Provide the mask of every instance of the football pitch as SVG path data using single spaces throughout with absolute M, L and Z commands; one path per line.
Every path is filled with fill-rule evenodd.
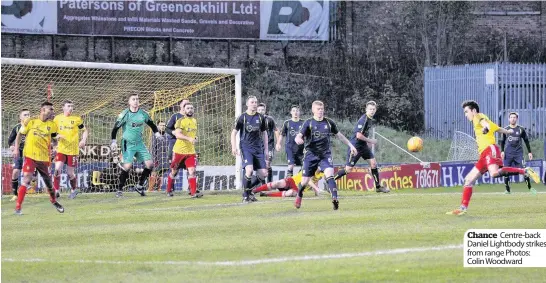
M 261 198 L 256 203 L 242 204 L 238 193 L 207 194 L 202 199 L 193 199 L 179 193 L 173 199 L 157 192 L 142 198 L 135 193 L 126 193 L 124 198 L 116 199 L 113 194 L 83 194 L 70 201 L 64 195 L 60 200 L 66 210 L 64 214 L 57 213 L 45 195 L 27 197 L 23 206 L 23 216 L 13 215 L 14 204 L 7 195 L 2 198 L 2 282 L 333 282 L 545 282 L 546 268 L 463 268 L 463 233 L 472 228 L 545 228 L 546 186 L 535 183 L 538 195 L 531 195 L 523 184 L 514 184 L 511 195 L 504 195 L 504 186 L 483 185 L 475 187 L 468 214 L 463 216 L 444 215 L 459 206 L 462 188 L 447 188 L 395 191 L 389 194 L 340 191 L 340 210 L 333 211 L 328 195 L 304 198 L 301 210 L 293 207 L 293 199 Z

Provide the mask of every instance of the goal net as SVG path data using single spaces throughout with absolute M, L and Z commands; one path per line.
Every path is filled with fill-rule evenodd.
M 461 161 L 478 160 L 479 157 L 477 144 L 475 139 L 471 136 L 465 133 L 459 131 L 455 131 L 448 155 L 448 161 Z
M 118 185 L 120 153 L 110 151 L 111 131 L 117 117 L 128 105 L 127 96 L 132 93 L 139 93 L 140 107 L 148 112 L 156 124 L 167 122 L 171 116 L 179 111 L 179 104 L 184 99 L 189 99 L 194 106 L 198 127 L 196 149 L 199 154 L 198 163 L 198 189 L 235 189 L 239 183 L 240 162 L 235 163 L 230 153 L 230 134 L 234 119 L 241 111 L 241 77 L 239 69 L 200 68 L 77 62 L 2 58 L 1 65 L 2 76 L 1 95 L 3 148 L 2 155 L 2 168 L 10 170 L 12 162 L 11 153 L 7 148 L 7 139 L 11 130 L 18 122 L 20 109 L 29 108 L 32 117 L 38 117 L 41 102 L 48 100 L 54 104 L 55 114 L 62 114 L 62 102 L 68 99 L 74 103 L 74 115 L 80 115 L 89 133 L 86 147 L 80 148 L 77 169 L 78 188 L 85 192 L 116 191 Z M 150 128 L 145 126 L 144 140 L 155 162 L 155 174 L 150 180 L 148 190 L 165 188 L 170 158 L 167 139 L 155 141 Z M 142 164 L 135 162 L 125 189 L 131 190 L 141 172 Z M 187 188 L 186 173 L 178 175 L 175 190 Z M 69 182 L 66 174 L 61 174 L 61 188 L 69 188 Z M 38 180 L 38 190 L 44 184 Z M 118 144 L 121 137 L 121 129 L 118 133 Z

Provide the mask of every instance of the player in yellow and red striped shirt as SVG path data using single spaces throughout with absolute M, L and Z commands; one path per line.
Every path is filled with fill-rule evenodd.
M 74 105 L 72 101 L 68 100 L 63 102 L 63 114 L 59 114 L 54 118 L 54 122 L 57 124 L 59 137 L 57 149 L 57 153 L 55 157 L 55 168 L 53 181 L 56 197 L 60 197 L 59 189 L 60 185 L 60 175 L 64 164 L 67 164 L 67 172 L 70 182 L 71 190 L 70 199 L 74 198 L 77 194 L 77 181 L 75 173 L 75 168 L 77 165 L 77 159 L 79 155 L 79 149 L 85 146 L 88 136 L 88 130 L 86 129 L 80 116 L 72 115 Z M 84 130 L 80 141 L 79 134 L 80 130 Z
M 54 205 L 58 212 L 63 213 L 65 209 L 56 200 L 56 199 L 48 169 L 50 165 L 50 156 L 49 152 L 51 143 L 51 139 L 57 137 L 57 125 L 51 120 L 53 117 L 53 105 L 49 102 L 44 102 L 41 106 L 39 118 L 29 119 L 24 122 L 16 137 L 15 148 L 19 147 L 22 135 L 26 135 L 26 138 L 23 153 L 24 157 L 23 168 L 23 176 L 21 184 L 18 190 L 18 195 L 15 212 L 17 214 L 22 214 L 21 207 L 25 197 L 27 189 L 30 185 L 35 169 L 42 177 L 46 187 L 50 195 L 50 202 Z M 18 158 L 19 152 L 15 151 L 13 154 L 14 158 Z
M 462 106 L 466 118 L 473 123 L 478 149 L 480 156 L 474 167 L 465 177 L 462 201 L 460 208 L 447 213 L 454 215 L 462 215 L 466 213 L 472 194 L 472 186 L 477 179 L 487 172 L 494 178 L 515 175 L 526 175 L 531 177 L 536 183 L 540 182 L 538 174 L 528 167 L 524 169 L 512 167 L 503 167 L 500 148 L 496 143 L 495 132 L 499 132 L 505 134 L 512 134 L 514 130 L 508 130 L 500 127 L 491 121 L 487 116 L 480 112 L 479 105 L 474 101 L 470 100 L 463 102 Z

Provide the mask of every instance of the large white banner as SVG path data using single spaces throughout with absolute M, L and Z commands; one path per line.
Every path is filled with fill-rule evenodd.
M 2 32 L 24 33 L 39 34 L 57 34 L 57 5 L 56 1 L 1 1 L 1 10 L 2 16 L 1 18 Z
M 327 41 L 329 38 L 329 1 L 262 1 L 260 4 L 260 39 L 265 40 L 308 40 Z

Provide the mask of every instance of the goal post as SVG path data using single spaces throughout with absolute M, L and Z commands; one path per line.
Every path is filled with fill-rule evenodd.
M 237 157 L 234 165 L 230 144 L 230 136 L 234 119 L 242 113 L 241 69 L 166 66 L 86 62 L 1 58 L 2 79 L 1 94 L 3 147 L 7 146 L 6 139 L 10 131 L 18 122 L 19 111 L 23 108 L 28 108 L 34 118 L 38 115 L 40 103 L 49 99 L 53 103 L 56 114 L 62 114 L 62 101 L 71 100 L 74 104 L 74 114 L 82 117 L 84 124 L 89 131 L 89 136 L 86 147 L 79 150 L 78 185 L 82 190 L 91 191 L 111 190 L 118 178 L 116 165 L 120 162 L 119 155 L 109 152 L 110 132 L 119 113 L 127 107 L 127 96 L 132 93 L 139 94 L 141 108 L 147 111 L 155 122 L 161 121 L 166 123 L 170 117 L 178 111 L 178 106 L 182 99 L 189 99 L 195 107 L 195 117 L 198 122 L 198 141 L 195 148 L 199 153 L 198 172 L 200 167 L 206 171 L 220 168 L 224 172 L 204 172 L 206 176 L 220 175 L 221 178 L 210 177 L 207 182 L 222 182 L 214 188 L 225 189 L 239 189 L 241 185 L 241 158 Z M 156 163 L 156 169 L 161 169 L 165 174 L 168 168 L 169 152 L 155 142 L 150 130 L 145 128 L 145 142 Z M 4 147 L 1 164 L 11 164 L 11 158 Z M 230 175 L 234 180 L 223 176 L 229 168 L 236 168 Z M 128 184 L 135 183 L 139 170 L 133 170 L 134 174 Z M 65 187 L 68 183 L 65 176 L 60 185 Z M 119 140 L 122 133 L 118 133 Z

